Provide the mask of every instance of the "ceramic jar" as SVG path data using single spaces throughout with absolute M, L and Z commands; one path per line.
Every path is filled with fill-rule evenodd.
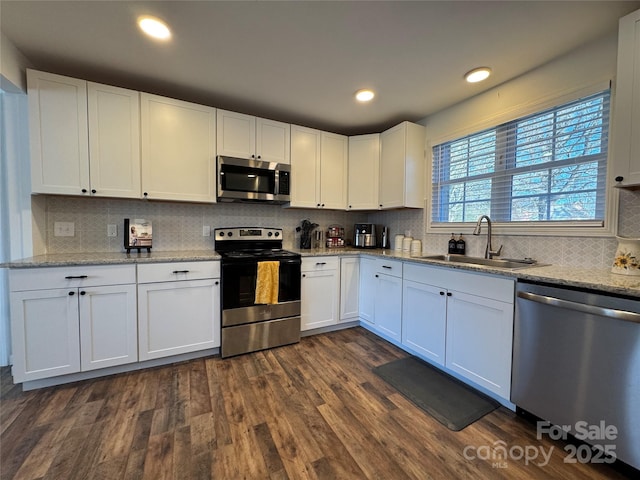
M 613 273 L 627 275 L 635 275 L 640 276 L 640 238 L 629 238 L 617 236 L 618 246 L 614 258 L 611 271 Z

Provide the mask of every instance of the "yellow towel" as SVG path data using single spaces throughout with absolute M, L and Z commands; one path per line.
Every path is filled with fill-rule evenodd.
M 255 297 L 255 304 L 273 304 L 278 303 L 279 287 L 279 266 L 280 262 L 276 261 L 263 261 L 258 262 Z

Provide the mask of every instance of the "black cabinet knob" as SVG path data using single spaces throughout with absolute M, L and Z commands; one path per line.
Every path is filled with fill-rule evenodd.
M 257 158 L 260 159 L 261 159 L 261 155 L 258 155 Z
M 83 188 L 81 191 L 83 193 L 87 193 L 87 190 Z
M 143 193 L 144 197 L 147 197 L 149 195 L 147 194 L 149 193 L 145 192 Z
M 451 292 L 447 292 L 446 294 L 449 298 L 450 296 L 451 298 L 452 294 Z
M 215 281 L 215 285 L 218 285 L 219 283 L 219 281 Z
M 320 204 L 318 202 L 317 207 L 320 207 Z
M 86 291 L 81 291 L 80 294 L 81 295 L 83 296 L 86 295 Z
M 441 291 L 438 293 L 442 296 L 446 295 L 445 294 L 445 292 Z
M 251 158 L 255 158 L 255 154 L 254 156 L 252 153 Z
M 381 208 L 384 206 L 381 204 L 378 206 Z
M 374 276 L 377 278 L 379 278 L 379 275 L 377 274 Z
M 616 176 L 615 179 L 616 182 L 622 182 L 624 179 L 624 177 L 622 176 Z
M 94 189 L 91 190 L 92 194 L 96 194 L 98 192 Z
M 320 206 L 324 207 L 326 205 L 324 203 Z
M 72 296 L 76 293 L 74 291 L 70 291 L 68 294 L 70 296 Z
M 302 277 L 305 278 L 306 276 L 306 274 L 302 274 Z

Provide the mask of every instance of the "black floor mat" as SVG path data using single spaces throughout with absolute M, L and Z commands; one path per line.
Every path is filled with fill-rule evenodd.
M 500 406 L 498 402 L 466 385 L 458 380 L 415 357 L 410 356 L 374 368 L 373 371 L 418 406 L 453 431 L 459 431 Z

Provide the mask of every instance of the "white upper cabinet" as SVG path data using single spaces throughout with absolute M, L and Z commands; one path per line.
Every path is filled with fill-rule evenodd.
M 216 202 L 215 162 L 216 148 L 216 112 L 214 108 L 145 93 L 141 93 L 142 186 L 143 196 L 150 199 L 156 199 L 201 202 Z
M 222 110 L 217 110 L 217 154 L 239 158 L 254 159 L 263 161 L 290 164 L 290 124 L 265 119 L 239 113 Z
M 407 122 L 403 122 L 381 134 L 381 150 L 379 208 L 384 209 L 399 208 L 403 207 L 424 208 L 425 158 L 425 130 L 423 126 Z
M 39 193 L 139 198 L 140 192 L 139 96 L 138 92 L 28 69 L 29 110 L 32 159 L 32 192 Z
M 615 181 L 617 186 L 640 188 L 640 137 L 638 133 L 640 129 L 640 9 L 620 19 L 617 68 L 616 95 L 612 133 L 613 133 L 613 171 L 612 177 Z
M 91 193 L 94 195 L 127 198 L 140 198 L 141 194 L 140 128 L 140 113 L 139 92 L 111 86 L 88 82 L 87 87 L 90 152 L 89 156 Z
M 378 196 L 379 192 L 380 138 L 380 134 L 372 134 L 349 137 L 348 168 L 348 210 L 373 210 L 379 208 Z
M 318 201 L 320 208 L 336 209 L 345 210 L 347 202 L 347 175 L 348 153 L 348 137 L 341 135 L 326 132 L 322 132 L 321 137 L 320 178 L 320 197 Z
M 86 81 L 33 70 L 27 70 L 27 75 L 31 161 L 32 189 L 34 193 L 68 194 L 73 195 L 89 194 L 90 189 L 89 178 L 89 159 L 87 105 L 87 85 Z
M 348 137 L 299 126 L 291 126 L 291 207 L 345 209 L 347 196 L 347 173 Z

